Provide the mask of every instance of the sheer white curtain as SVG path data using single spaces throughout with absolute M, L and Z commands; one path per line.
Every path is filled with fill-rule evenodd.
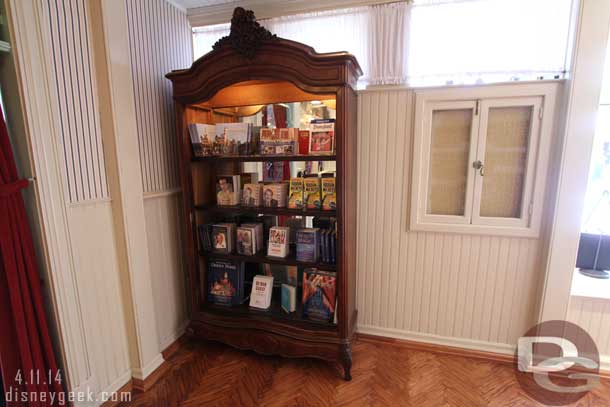
M 474 83 L 534 79 L 541 77 L 550 79 L 557 75 L 563 77 L 567 59 L 572 0 L 416 0 L 412 7 L 409 31 L 408 82 L 412 86 L 451 83 Z
M 408 12 L 407 2 L 368 7 L 361 7 L 309 13 L 273 18 L 259 22 L 277 36 L 311 45 L 318 52 L 327 52 L 346 51 L 355 55 L 363 71 L 359 85 L 374 84 L 389 84 L 404 83 L 406 79 L 406 35 Z M 229 24 L 217 25 L 193 29 L 194 53 L 196 58 L 210 51 L 214 43 L 229 32 Z
M 570 49 L 570 23 L 573 0 L 414 0 L 371 6 L 310 13 L 262 20 L 261 24 L 279 36 L 308 44 L 318 52 L 347 51 L 355 55 L 364 70 L 359 85 L 407 84 L 411 86 L 482 83 L 560 77 L 564 76 Z M 213 44 L 229 32 L 229 23 L 193 29 L 195 58 L 210 51 Z

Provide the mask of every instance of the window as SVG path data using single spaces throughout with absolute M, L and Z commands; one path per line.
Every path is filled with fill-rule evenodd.
M 537 236 L 539 231 L 554 106 L 556 83 L 441 89 L 416 91 L 412 185 L 411 229 L 415 230 L 527 236 Z
M 569 65 L 573 0 L 415 0 L 411 4 L 404 1 L 378 5 L 313 12 L 261 20 L 261 24 L 279 36 L 308 44 L 320 52 L 344 50 L 355 55 L 364 71 L 360 85 L 407 84 L 411 86 L 487 83 L 520 80 L 563 78 Z M 194 49 L 196 58 L 210 51 L 215 41 L 228 34 L 229 24 L 193 28 Z

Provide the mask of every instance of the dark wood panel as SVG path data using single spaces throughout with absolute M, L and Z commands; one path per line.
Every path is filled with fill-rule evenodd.
M 282 161 L 313 161 L 311 162 L 320 161 L 336 161 L 336 155 L 249 155 L 247 156 L 220 156 L 198 157 L 193 157 L 192 162 L 207 162 L 226 161 L 249 162 L 259 162 Z
M 243 255 L 235 253 L 217 253 L 201 251 L 201 255 L 207 258 L 214 259 L 212 258 L 220 259 L 235 260 L 254 263 L 265 263 L 282 265 L 303 267 L 306 268 L 317 268 L 321 270 L 336 271 L 338 267 L 334 264 L 331 264 L 319 262 L 314 263 L 310 262 L 303 262 L 297 261 L 294 253 L 289 254 L 288 256 L 284 258 L 268 256 L 263 253 L 259 253 L 254 255 Z
M 336 211 L 332 210 L 299 209 L 284 208 L 262 207 L 227 206 L 205 205 L 195 205 L 196 210 L 220 213 L 225 213 L 238 214 L 242 213 L 253 214 L 278 215 L 293 216 L 313 216 L 332 217 L 336 217 Z

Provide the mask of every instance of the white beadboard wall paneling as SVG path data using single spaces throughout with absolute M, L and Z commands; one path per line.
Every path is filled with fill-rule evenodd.
M 125 0 L 127 8 L 129 32 L 130 55 L 133 81 L 133 86 L 142 172 L 144 193 L 173 189 L 179 185 L 177 169 L 177 153 L 175 139 L 175 121 L 170 82 L 164 78 L 165 74 L 173 70 L 189 67 L 192 62 L 192 42 L 190 28 L 184 12 L 164 0 Z
M 567 320 L 576 324 L 589 333 L 595 342 L 601 355 L 610 357 L 610 300 L 572 296 L 569 304 Z
M 542 242 L 538 239 L 450 234 L 408 231 L 409 185 L 411 166 L 413 92 L 409 88 L 361 91 L 359 98 L 358 165 L 359 194 L 358 203 L 359 217 L 357 295 L 360 328 L 368 332 L 388 332 L 397 335 L 450 338 L 463 342 L 510 345 L 535 323 L 536 294 L 541 272 L 537 264 Z
M 160 194 L 156 193 L 146 195 L 144 203 L 151 268 L 153 293 L 156 300 L 156 311 L 157 327 L 160 349 L 165 349 L 182 335 L 188 319 L 187 313 L 182 243 L 180 230 L 182 205 L 180 191 Z
M 96 97 L 92 59 L 90 51 L 89 26 L 85 0 L 42 0 L 42 4 L 48 8 L 49 18 L 47 27 L 52 43 L 53 68 L 55 75 L 57 103 L 59 108 L 64 167 L 69 198 L 70 202 L 77 202 L 108 198 L 108 189 L 105 164 Z
M 119 277 L 119 268 L 114 236 L 112 207 L 110 202 L 94 202 L 70 207 L 69 220 L 70 234 L 75 267 L 78 272 L 78 282 L 79 290 L 83 295 L 83 305 L 90 355 L 93 360 L 93 371 L 98 392 L 112 387 L 114 382 L 130 371 L 130 364 Z M 92 231 L 95 236 L 92 242 Z

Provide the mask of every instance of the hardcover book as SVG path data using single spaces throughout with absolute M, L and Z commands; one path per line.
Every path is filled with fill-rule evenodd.
M 334 128 L 335 124 L 334 119 L 322 119 L 318 120 L 312 120 L 310 124 L 310 154 L 315 155 L 331 155 L 334 151 Z
M 316 174 L 312 174 L 304 179 L 304 198 L 305 204 L 307 209 L 320 209 L 321 205 L 320 180 Z
M 251 254 L 255 254 L 264 248 L 263 227 L 263 223 L 245 223 L 240 226 L 241 229 L 248 230 L 251 232 L 252 250 Z
M 247 183 L 243 185 L 242 194 L 242 200 L 241 202 L 243 206 L 252 207 L 257 207 L 261 205 L 262 188 L 262 184 L 254 183 Z
M 286 200 L 288 185 L 287 183 L 276 183 L 272 184 L 267 184 L 263 186 L 263 206 L 265 207 L 286 208 Z
M 252 289 L 250 297 L 250 307 L 262 309 L 267 309 L 270 307 L 272 295 L 273 285 L 273 276 L 268 276 L 258 275 L 253 278 Z
M 263 182 L 283 182 L 284 166 L 284 162 L 267 162 L 263 163 Z
M 271 228 L 269 234 L 268 252 L 268 256 L 285 258 L 287 256 L 289 251 L 288 241 L 289 237 L 289 227 L 284 227 L 277 226 Z
M 212 249 L 212 243 L 210 235 L 211 235 L 211 225 L 209 224 L 201 224 L 203 225 L 198 225 L 199 236 L 200 240 L 200 249 L 206 251 L 211 251 Z
M 228 206 L 237 205 L 240 201 L 240 175 L 221 175 L 216 177 L 216 190 L 217 206 Z
M 321 179 L 322 201 L 322 210 L 336 210 L 336 179 L 330 173 L 330 176 L 323 176 Z
M 309 153 L 310 135 L 310 131 L 308 130 L 299 130 L 298 143 L 298 153 L 304 155 L 308 155 Z
M 288 207 L 294 209 L 303 209 L 303 189 L 304 187 L 303 178 L 290 178 L 290 189 L 288 203 Z
M 211 225 L 211 235 L 212 251 L 219 253 L 226 253 L 224 254 L 232 253 L 233 249 L 233 233 L 235 230 L 235 224 L 229 223 L 222 223 L 218 224 Z
M 303 273 L 303 293 L 302 297 L 303 317 L 310 319 L 332 322 L 334 316 L 336 300 L 336 278 L 335 273 L 320 271 L 313 269 L 306 269 Z
M 226 305 L 236 305 L 241 304 L 244 300 L 244 268 L 243 263 L 239 262 L 223 261 L 210 261 L 208 264 L 208 301 L 215 304 Z
M 296 257 L 297 261 L 308 262 L 317 262 L 319 257 L 319 229 L 315 228 L 310 228 L 308 229 L 302 229 L 297 231 L 296 236 Z
M 238 227 L 236 232 L 237 250 L 237 254 L 248 255 L 253 255 L 255 252 L 254 247 L 254 243 L 255 237 L 251 228 L 245 227 Z
M 215 135 L 215 126 L 206 124 L 195 123 L 191 123 L 188 125 L 194 156 L 198 157 L 211 156 L 212 154 L 212 146 Z
M 223 154 L 229 155 L 234 154 L 247 155 L 249 152 L 249 143 L 251 138 L 252 124 L 248 123 L 220 123 L 216 125 L 215 132 L 217 140 L 224 140 L 224 149 Z
M 281 306 L 283 310 L 287 313 L 291 313 L 296 311 L 296 287 L 286 284 L 281 284 Z

